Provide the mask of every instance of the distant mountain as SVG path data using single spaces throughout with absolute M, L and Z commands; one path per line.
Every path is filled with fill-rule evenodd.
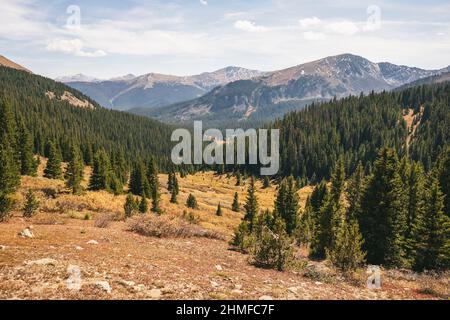
M 80 73 L 75 75 L 69 76 L 64 76 L 55 78 L 54 80 L 60 82 L 68 84 L 68 83 L 77 82 L 95 82 L 102 81 L 99 79 L 94 77 L 88 76 Z
M 448 69 L 449 71 L 448 72 L 444 72 L 439 74 L 424 78 L 420 79 L 397 88 L 396 90 L 401 90 L 412 87 L 417 86 L 424 85 L 437 84 L 445 82 L 450 82 L 450 74 L 450 67 L 446 69 Z
M 3 66 L 19 70 L 25 71 L 31 73 L 31 71 L 24 67 L 12 61 L 1 55 L 0 56 L 0 66 Z
M 217 86 L 223 85 L 235 81 L 245 79 L 250 79 L 264 74 L 263 72 L 236 67 L 228 67 L 217 71 L 191 76 L 176 76 L 151 73 L 140 76 L 128 75 L 103 81 L 89 78 L 82 78 L 80 74 L 74 77 L 61 78 L 57 79 L 82 92 L 90 97 L 105 107 L 120 110 L 126 110 L 132 108 L 155 108 L 193 99 L 202 96 Z
M 282 70 L 269 73 L 253 79 L 233 82 L 216 88 L 202 97 L 166 107 L 153 109 L 135 108 L 129 112 L 156 118 L 165 122 L 174 123 L 189 123 L 195 120 L 202 120 L 212 124 L 220 124 L 226 122 L 264 122 L 280 116 L 288 111 L 301 108 L 314 101 L 325 101 L 335 98 L 342 98 L 347 96 L 393 89 L 406 83 L 443 72 L 443 70 L 426 70 L 387 63 L 374 63 L 362 57 L 349 54 L 343 54 L 322 59 Z

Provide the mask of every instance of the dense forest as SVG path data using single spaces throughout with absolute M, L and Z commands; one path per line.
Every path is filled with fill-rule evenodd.
M 5 103 L 9 104 L 16 120 L 23 123 L 30 133 L 33 143 L 35 153 L 45 155 L 45 144 L 50 140 L 54 141 L 62 156 L 63 160 L 68 161 L 70 154 L 70 146 L 74 144 L 81 146 L 83 157 L 86 163 L 92 163 L 93 155 L 97 149 L 104 148 L 110 155 L 122 151 L 128 162 L 141 158 L 147 161 L 151 158 L 155 159 L 160 167 L 164 168 L 169 164 L 170 154 L 170 142 L 171 127 L 156 121 L 122 112 L 107 110 L 77 91 L 50 79 L 5 67 L 0 67 L 0 99 Z M 46 92 L 52 92 L 56 97 L 60 97 L 67 91 L 79 99 L 91 102 L 95 109 L 77 107 L 60 99 L 50 99 L 46 96 Z
M 329 179 L 334 165 L 339 157 L 343 157 L 346 170 L 351 175 L 360 161 L 367 168 L 375 159 L 379 149 L 386 146 L 394 148 L 399 156 L 408 155 L 411 159 L 422 162 L 426 170 L 430 169 L 445 146 L 450 144 L 450 83 L 438 85 L 413 87 L 399 92 L 386 92 L 336 100 L 318 105 L 312 105 L 303 110 L 290 113 L 274 123 L 271 127 L 281 129 L 280 151 L 282 176 L 290 176 L 305 177 L 313 181 L 319 181 L 323 178 Z M 411 108 L 416 116 L 413 125 L 419 125 L 414 133 L 409 132 L 402 116 Z M 408 149 L 406 146 L 407 138 L 411 134 L 412 138 Z

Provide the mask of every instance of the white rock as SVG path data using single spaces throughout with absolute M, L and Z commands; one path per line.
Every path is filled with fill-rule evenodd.
M 79 251 L 85 250 L 84 249 L 84 248 L 80 246 L 75 246 L 75 249 Z
M 135 287 L 135 282 L 131 281 L 126 281 L 128 280 L 119 279 L 121 280 L 117 280 L 116 282 L 121 285 L 127 287 Z
M 82 285 L 81 274 L 81 270 L 79 266 L 75 265 L 69 265 L 67 269 L 69 276 L 66 282 L 67 288 L 70 290 L 74 290 L 78 291 L 80 290 Z
M 57 263 L 57 261 L 53 259 L 47 258 L 45 258 L 43 259 L 31 261 L 26 261 L 25 264 L 30 266 L 31 265 L 39 265 L 43 266 L 50 265 L 55 266 Z
M 153 289 L 148 291 L 148 294 L 151 299 L 160 299 L 162 295 L 162 291 L 159 289 Z
M 224 270 L 223 269 L 221 265 L 217 265 L 215 266 L 216 270 L 220 271 Z
M 214 281 L 210 281 L 211 286 L 215 288 L 219 286 L 219 284 L 218 283 Z
M 0 250 L 6 250 L 7 248 L 8 247 L 4 245 L 0 245 Z
M 236 294 L 242 294 L 243 292 L 244 291 L 237 289 L 235 289 L 231 291 L 231 293 Z
M 30 227 L 26 228 L 19 233 L 19 235 L 25 238 L 33 238 L 34 236 L 30 228 L 28 228 Z
M 262 296 L 258 299 L 261 300 L 273 300 L 273 297 L 265 295 L 263 296 Z
M 99 243 L 95 240 L 91 240 L 87 242 L 87 244 L 92 245 L 98 245 Z
M 110 294 L 112 290 L 108 282 L 106 281 L 97 281 L 93 284 L 97 287 L 101 289 L 109 294 Z
M 315 282 L 316 285 L 322 285 L 324 283 L 319 282 Z
M 291 287 L 287 289 L 289 290 L 287 291 L 293 292 L 291 293 L 297 294 L 298 290 L 298 288 L 296 287 Z
M 235 289 L 240 290 L 242 289 L 242 285 L 238 284 L 235 284 Z

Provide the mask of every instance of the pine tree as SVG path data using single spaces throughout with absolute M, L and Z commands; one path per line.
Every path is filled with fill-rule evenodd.
M 129 170 L 125 157 L 123 150 L 120 148 L 116 152 L 113 157 L 112 163 L 112 167 L 114 174 L 119 181 L 122 186 L 127 183 L 128 180 Z
M 358 217 L 361 211 L 361 197 L 363 193 L 365 180 L 364 169 L 361 163 L 359 163 L 353 174 L 350 179 L 347 186 L 347 190 L 348 210 L 350 218 L 355 219 Z
M 197 201 L 194 195 L 190 194 L 188 195 L 190 196 L 188 196 L 186 204 L 188 208 L 195 209 L 199 208 L 198 207 Z
M 149 197 L 151 194 L 150 185 L 146 174 L 147 170 L 143 162 L 139 160 L 134 166 L 131 174 L 130 183 L 129 187 L 132 194 L 141 196 L 145 196 Z
M 174 204 L 178 203 L 177 198 L 177 193 L 175 188 L 173 188 L 171 192 L 171 197 L 170 202 Z
M 365 254 L 362 250 L 363 240 L 359 230 L 358 223 L 353 219 L 347 220 L 346 218 L 337 231 L 336 238 L 333 245 L 330 249 L 327 249 L 327 257 L 333 264 L 337 268 L 344 272 L 353 271 L 355 270 L 363 264 L 365 260 Z
M 440 156 L 437 168 L 437 172 L 441 188 L 445 196 L 444 203 L 444 212 L 450 219 L 450 145 L 443 150 Z
M 240 186 L 242 182 L 241 183 L 242 177 L 241 179 L 241 174 L 238 170 L 236 173 L 236 186 Z
M 109 158 L 105 150 L 103 149 L 98 149 L 94 156 L 94 160 L 93 169 L 89 184 L 89 189 L 95 191 L 102 190 L 111 191 L 111 170 Z
M 235 192 L 233 201 L 232 206 L 232 211 L 235 212 L 240 212 L 239 197 L 237 192 Z
M 48 153 L 48 159 L 46 167 L 44 170 L 44 177 L 51 179 L 61 179 L 62 177 L 61 160 L 62 162 L 61 157 L 59 152 L 54 142 L 52 141 L 48 141 L 46 148 Z
M 251 177 L 249 186 L 248 187 L 246 203 L 244 206 L 245 213 L 244 220 L 248 222 L 250 230 L 252 230 L 253 219 L 254 220 L 258 213 L 258 201 L 256 195 L 255 184 L 254 177 Z
M 168 177 L 168 185 L 167 189 L 169 192 L 173 191 L 174 187 L 174 176 L 172 172 L 169 172 Z
M 216 212 L 216 216 L 221 216 L 223 215 L 221 206 L 220 202 L 219 202 Z
M 419 240 L 417 246 L 417 256 L 415 268 L 419 270 L 442 270 L 450 268 L 450 219 L 444 213 L 444 197 L 439 185 L 439 181 L 435 175 L 431 175 L 427 184 L 424 213 L 423 218 L 419 227 Z
M 346 209 L 344 205 L 345 177 L 345 171 L 342 159 L 339 159 L 336 164 L 331 179 L 331 185 L 330 192 L 326 194 L 323 205 L 320 209 L 320 217 L 319 217 L 315 227 L 315 234 L 311 246 L 310 256 L 314 258 L 321 259 L 326 258 L 326 250 L 331 248 L 335 241 L 340 228 L 345 218 L 345 213 Z
M 275 215 L 279 215 L 285 223 L 286 227 L 286 231 L 288 235 L 292 235 L 294 231 L 297 227 L 298 221 L 299 202 L 297 191 L 293 177 L 292 176 L 287 179 L 283 180 L 279 188 L 276 200 L 275 201 Z
M 270 180 L 268 176 L 265 176 L 263 182 L 263 188 L 266 189 L 270 187 Z
M 406 215 L 406 220 L 405 239 L 406 243 L 405 250 L 405 256 L 407 257 L 410 267 L 416 259 L 416 250 L 418 238 L 418 229 L 424 214 L 425 204 L 425 195 L 424 174 L 422 166 L 418 163 L 413 163 L 408 169 L 405 183 L 406 197 L 407 202 L 406 207 L 407 212 Z
M 151 194 L 150 194 L 152 201 L 152 211 L 156 213 L 159 213 L 161 209 L 160 208 L 160 187 L 157 167 L 155 162 L 153 158 L 149 163 L 147 174 L 147 178 L 150 185 L 150 190 Z
M 360 229 L 364 239 L 364 249 L 367 253 L 367 261 L 372 264 L 381 264 L 396 267 L 402 267 L 406 265 L 405 252 L 406 242 L 404 236 L 406 228 L 406 201 L 403 183 L 399 171 L 399 165 L 396 153 L 393 149 L 383 148 L 379 153 L 378 157 L 374 163 L 372 176 L 370 178 L 361 199 L 361 214 L 359 218 Z
M 148 203 L 146 197 L 142 197 L 139 205 L 139 211 L 143 214 L 147 213 L 148 209 Z
M 82 188 L 81 183 L 83 179 L 83 162 L 80 151 L 78 147 L 74 145 L 72 145 L 71 149 L 69 162 L 65 173 L 66 183 L 71 190 L 73 194 L 79 194 L 82 192 Z
M 115 172 L 112 172 L 110 178 L 110 189 L 113 193 L 115 195 L 119 195 L 123 194 L 123 186 L 122 179 L 117 176 L 116 176 Z
M 128 194 L 126 198 L 126 201 L 124 205 L 125 217 L 125 218 L 129 218 L 133 216 L 136 211 L 138 206 L 136 203 L 135 199 L 134 199 L 132 194 Z
M 20 155 L 21 173 L 22 175 L 35 176 L 37 172 L 37 163 L 34 157 L 33 152 L 33 144 L 30 133 L 25 126 L 22 121 L 19 131 L 19 139 L 18 143 Z
M 23 210 L 23 216 L 26 218 L 31 218 L 39 208 L 39 203 L 31 189 L 29 189 L 26 195 L 26 201 Z

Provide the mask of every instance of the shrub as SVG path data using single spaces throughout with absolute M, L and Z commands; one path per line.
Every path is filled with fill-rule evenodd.
M 110 224 L 112 222 L 115 220 L 115 215 L 110 213 L 102 213 L 104 214 L 97 215 L 94 221 L 94 226 L 98 228 L 107 228 Z
M 285 270 L 292 262 L 294 258 L 293 241 L 286 232 L 284 223 L 281 218 L 275 218 L 272 228 L 265 224 L 264 223 L 256 235 L 255 244 L 253 248 L 252 256 L 253 256 L 255 265 L 268 268 L 274 268 L 280 271 Z
M 39 203 L 32 191 L 31 189 L 27 192 L 26 197 L 26 201 L 23 210 L 23 216 L 26 218 L 30 218 L 35 214 L 39 207 Z
M 198 204 L 196 199 L 194 195 L 190 194 L 189 194 L 186 204 L 188 208 L 195 209 L 199 208 L 198 207 Z
M 0 222 L 4 222 L 8 221 L 11 215 L 11 211 L 14 205 L 14 200 L 10 197 L 7 195 L 1 195 L 0 198 Z
M 145 236 L 163 238 L 180 238 L 201 237 L 224 240 L 224 236 L 216 232 L 202 228 L 196 225 L 190 224 L 183 220 L 165 215 L 161 216 L 153 215 L 148 216 L 142 216 L 131 219 L 128 225 L 128 230 L 139 234 Z

